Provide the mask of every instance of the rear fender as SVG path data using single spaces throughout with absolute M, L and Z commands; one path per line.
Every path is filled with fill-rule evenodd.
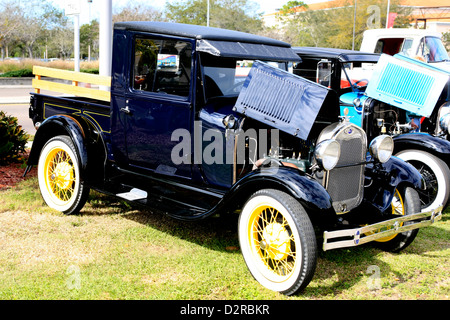
M 104 159 L 105 150 L 104 147 L 100 148 L 98 146 L 99 143 L 103 144 L 99 136 L 94 137 L 96 130 L 92 130 L 93 126 L 88 121 L 83 118 L 72 115 L 57 115 L 48 118 L 42 123 L 36 133 L 32 146 L 28 160 L 26 174 L 31 166 L 38 164 L 40 153 L 47 141 L 52 138 L 59 135 L 66 135 L 70 137 L 74 144 L 79 156 L 79 165 L 81 172 L 81 178 L 85 181 L 96 179 L 100 173 L 96 172 L 94 176 L 92 174 L 88 174 L 88 165 L 89 155 L 94 149 L 97 155 L 91 160 L 98 162 L 97 160 Z M 92 145 L 93 140 L 97 142 L 95 149 Z M 90 163 L 89 166 L 93 167 Z

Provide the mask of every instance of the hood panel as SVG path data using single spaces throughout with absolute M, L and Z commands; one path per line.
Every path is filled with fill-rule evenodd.
M 265 63 L 256 61 L 244 83 L 235 106 L 236 111 L 240 113 L 302 139 L 306 140 L 321 109 L 323 104 L 329 93 L 330 89 Z

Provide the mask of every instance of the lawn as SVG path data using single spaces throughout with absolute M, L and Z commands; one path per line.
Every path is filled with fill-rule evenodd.
M 340 249 L 321 253 L 313 281 L 300 295 L 288 297 L 269 291 L 258 284 L 248 271 L 240 252 L 236 229 L 236 219 L 213 218 L 198 222 L 182 222 L 171 219 L 163 214 L 128 205 L 124 202 L 93 192 L 81 215 L 75 216 L 65 216 L 46 207 L 39 193 L 36 178 L 31 178 L 10 189 L 0 191 L 0 299 L 57 300 L 64 299 L 105 300 L 110 299 L 189 300 L 350 300 L 357 299 L 448 300 L 450 296 L 449 266 L 450 252 L 450 210 L 445 211 L 444 218 L 432 226 L 422 229 L 413 244 L 400 254 L 385 253 L 369 245 L 352 249 Z

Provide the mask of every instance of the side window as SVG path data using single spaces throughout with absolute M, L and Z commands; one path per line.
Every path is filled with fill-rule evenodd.
M 408 39 L 410 38 L 406 39 L 405 40 L 402 47 L 401 52 L 408 56 L 412 56 L 412 52 L 411 51 L 412 49 L 413 39 Z
M 375 47 L 374 53 L 383 53 L 383 50 L 384 44 L 383 40 L 378 40 Z
M 167 40 L 140 38 L 135 38 L 135 45 L 133 67 L 133 89 L 138 90 L 170 94 L 182 96 L 189 96 L 191 70 L 191 57 L 192 47 L 191 43 L 177 40 Z

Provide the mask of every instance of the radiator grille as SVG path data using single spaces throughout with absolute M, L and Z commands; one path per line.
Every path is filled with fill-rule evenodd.
M 429 117 L 433 111 L 438 99 L 441 94 L 444 87 L 449 79 L 450 73 L 441 70 L 415 59 L 400 55 L 391 56 L 383 54 L 380 58 L 366 90 L 366 94 L 370 97 L 422 116 Z
M 428 93 L 435 82 L 435 80 L 432 76 L 398 65 L 392 64 L 388 64 L 380 81 L 376 89 L 381 93 L 389 94 L 413 104 L 416 104 L 420 106 L 424 105 L 428 96 Z
M 327 190 L 331 197 L 333 202 L 333 206 L 338 213 L 348 211 L 358 206 L 361 202 L 363 197 L 364 181 L 364 165 L 366 149 L 366 141 L 365 132 L 357 126 L 351 125 L 346 125 L 335 133 L 334 139 L 340 142 L 341 148 L 341 155 L 336 168 L 328 172 L 327 183 Z

